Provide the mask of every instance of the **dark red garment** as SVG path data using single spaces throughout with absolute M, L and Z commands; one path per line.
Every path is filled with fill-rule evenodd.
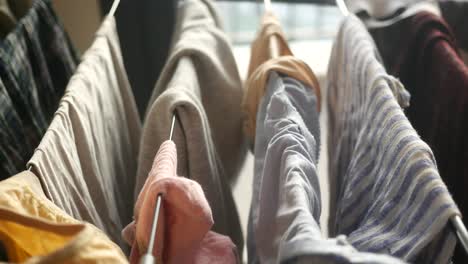
M 383 57 L 388 70 L 393 75 L 399 78 L 411 95 L 410 106 L 405 111 L 412 124 L 421 137 L 433 150 L 441 176 L 447 185 L 462 213 L 466 217 L 464 222 L 467 223 L 468 213 L 468 69 L 459 56 L 453 35 L 448 25 L 440 18 L 430 13 L 422 12 L 396 25 L 391 29 L 380 29 L 373 32 L 377 42 L 382 47 L 386 45 L 382 38 L 386 30 L 393 32 L 394 36 L 398 33 L 398 45 L 399 54 L 391 54 L 395 47 L 384 49 Z M 463 252 L 463 248 L 458 243 L 454 259 L 454 263 L 468 263 L 467 255 Z

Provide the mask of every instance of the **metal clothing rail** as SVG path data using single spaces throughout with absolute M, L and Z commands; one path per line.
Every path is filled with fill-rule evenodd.
M 279 57 L 279 40 L 277 36 L 276 35 L 272 35 L 270 38 L 269 49 L 270 47 L 270 56 L 271 58 L 275 58 Z M 264 0 L 265 10 L 267 12 L 273 13 L 272 12 L 271 0 Z
M 278 36 L 274 35 L 272 35 L 269 40 L 270 56 L 271 58 L 275 58 L 279 57 L 279 41 Z M 272 13 L 273 13 L 271 2 L 271 0 L 264 0 L 265 12 Z
M 153 221 L 150 236 L 147 252 L 146 254 L 142 256 L 139 263 L 142 264 L 152 264 L 156 263 L 155 257 L 152 254 L 154 247 L 157 227 L 160 209 L 160 207 L 162 199 L 162 194 L 158 194 L 157 197 L 156 207 L 154 213 Z M 170 131 L 169 140 L 172 140 L 173 132 L 175 124 L 176 114 L 174 113 L 172 118 L 172 122 Z
M 450 220 L 457 236 L 464 249 L 466 254 L 468 255 L 468 232 L 460 216 L 458 215 L 454 215 Z M 336 4 L 340 10 L 343 15 L 343 16 L 347 17 L 350 13 L 345 2 L 345 0 L 336 0 Z

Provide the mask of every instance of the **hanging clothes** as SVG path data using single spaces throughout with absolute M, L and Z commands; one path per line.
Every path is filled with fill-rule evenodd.
M 244 132 L 253 146 L 255 143 L 256 121 L 259 103 L 265 92 L 267 81 L 268 73 L 272 71 L 276 71 L 290 76 L 307 84 L 307 87 L 316 91 L 320 96 L 320 88 L 310 88 L 313 87 L 319 87 L 318 81 L 312 70 L 302 61 L 292 56 L 282 56 L 277 58 L 268 60 L 259 66 L 256 71 L 252 73 L 246 82 L 245 89 L 246 93 L 243 99 L 242 106 L 244 117 L 244 122 L 243 126 Z M 319 112 L 320 109 L 319 99 L 316 107 Z
M 320 112 L 320 100 L 321 96 L 317 78 L 313 72 L 306 63 L 299 59 L 294 57 L 292 52 L 289 47 L 278 20 L 271 12 L 266 12 L 262 18 L 261 27 L 251 46 L 251 54 L 247 78 L 245 85 L 245 93 L 242 103 L 242 109 L 244 117 L 243 126 L 244 134 L 252 147 L 254 146 L 257 110 L 260 100 L 265 92 L 268 74 L 269 72 L 274 70 L 295 78 L 303 82 L 316 91 L 319 99 L 317 106 Z M 278 41 L 277 52 L 279 58 L 271 58 L 270 49 L 270 39 L 275 36 Z
M 61 25 L 48 0 L 39 0 L 34 2 L 33 6 L 26 16 L 20 20 L 14 30 L 0 42 L 0 77 L 2 81 L 1 88 L 4 100 L 9 101 L 7 105 L 2 105 L 3 125 L 7 129 L 2 129 L 7 136 L 1 138 L 0 179 L 4 179 L 24 169 L 25 164 L 39 143 L 49 124 L 64 92 L 67 84 L 76 67 L 77 57 Z
M 241 251 L 244 246 L 239 218 L 232 194 L 230 185 L 235 179 L 246 155 L 246 149 L 241 132 L 241 115 L 239 109 L 242 97 L 241 82 L 233 55 L 225 34 L 220 28 L 220 24 L 211 1 L 207 0 L 187 0 L 182 3 L 179 9 L 173 44 L 169 57 L 154 90 L 145 119 L 140 147 L 138 170 L 136 182 L 135 195 L 140 193 L 149 173 L 158 146 L 168 138 L 173 114 L 177 114 L 177 121 L 175 126 L 173 140 L 178 148 L 178 173 L 199 183 L 202 187 L 213 212 L 214 224 L 213 230 L 230 237 Z
M 157 196 L 162 194 L 162 205 L 158 220 L 158 227 L 153 254 L 156 258 L 157 263 L 221 263 L 225 264 L 236 263 L 238 259 L 236 247 L 229 238 L 210 231 L 213 224 L 212 212 L 201 187 L 196 181 L 177 176 L 176 172 L 177 166 L 177 150 L 173 141 L 164 141 L 157 153 L 151 170 L 143 188 L 138 197 L 134 211 L 134 221 L 123 230 L 123 234 L 127 241 L 132 247 L 130 258 L 130 263 L 139 263 L 140 256 L 147 251 L 156 206 Z M 203 262 L 209 260 L 211 262 Z
M 404 115 L 401 107 L 408 107 L 409 95 L 398 80 L 388 75 L 379 61 L 375 45 L 364 25 L 354 16 L 349 16 L 341 26 L 331 56 L 328 74 L 329 83 L 328 90 L 329 118 L 329 171 L 331 191 L 330 229 L 331 235 L 345 234 L 353 246 L 362 251 L 388 254 L 415 263 L 449 263 L 457 239 L 448 222 L 451 217 L 460 213 L 439 174 L 431 149 L 421 140 Z
M 317 98 L 311 88 L 293 78 L 272 71 L 269 75 L 267 90 L 259 106 L 256 133 L 254 183 L 259 188 L 254 188 L 253 200 L 257 200 L 257 206 L 252 208 L 253 217 L 249 223 L 248 243 L 249 255 L 249 263 L 403 263 L 398 260 L 388 256 L 359 252 L 350 245 L 343 236 L 333 239 L 326 239 L 322 234 L 319 224 L 321 209 L 321 198 L 317 172 L 317 162 L 319 157 L 320 141 L 319 115 L 317 109 Z
M 123 65 L 118 38 L 113 17 L 107 17 L 97 32 L 95 41 L 84 55 L 83 60 L 70 82 L 49 128 L 28 164 L 40 179 L 46 194 L 57 206 L 75 218 L 92 223 L 105 232 L 115 242 L 125 249 L 125 245 L 120 234 L 124 224 L 131 221 L 132 214 L 134 182 L 137 163 L 138 146 L 140 138 L 141 127 L 136 106 Z
M 414 127 L 424 141 L 428 143 L 434 153 L 440 173 L 458 205 L 463 215 L 468 215 L 468 195 L 465 188 L 468 184 L 468 140 L 466 136 L 468 129 L 468 69 L 457 53 L 457 47 L 455 38 L 448 25 L 440 18 L 428 13 L 420 13 L 393 27 L 374 32 L 378 38 L 378 43 L 382 45 L 384 31 L 398 32 L 402 38 L 396 60 L 388 61 L 388 66 L 391 73 L 398 77 L 411 93 L 411 105 L 405 112 Z M 467 262 L 468 258 L 460 245 L 456 251 L 455 261 L 460 262 Z
M 101 231 L 90 224 L 76 220 L 61 210 L 48 199 L 42 191 L 40 182 L 34 174 L 26 171 L 0 182 L 0 241 L 6 249 L 7 256 L 9 262 L 34 263 L 127 263 L 126 258 L 120 248 L 115 244 Z
M 280 263 L 287 260 L 280 257 L 284 254 L 292 255 L 296 253 L 285 252 L 295 236 L 294 232 L 296 224 L 301 225 L 301 215 L 312 219 L 307 228 L 316 228 L 320 234 L 320 229 L 315 219 L 319 219 L 321 208 L 321 202 L 319 185 L 316 173 L 316 167 L 320 146 L 320 134 L 318 112 L 316 107 L 317 99 L 312 89 L 294 79 L 273 71 L 268 74 L 268 82 L 265 87 L 266 91 L 259 103 L 256 124 L 256 135 L 254 152 L 255 158 L 252 200 L 249 221 L 248 245 L 249 263 Z M 282 237 L 287 237 L 286 241 L 282 241 Z M 302 203 L 307 201 L 307 205 Z
M 306 88 L 312 90 L 319 91 L 319 89 L 313 89 L 311 85 L 319 86 L 319 84 L 310 68 L 303 62 L 291 56 L 283 56 L 268 61 L 264 63 L 254 71 L 246 83 L 246 92 L 243 101 L 243 108 L 245 117 L 244 124 L 244 131 L 249 138 L 250 133 L 255 133 L 257 138 L 259 134 L 257 128 L 262 126 L 259 122 L 265 121 L 260 119 L 259 111 L 260 102 L 263 100 L 264 94 L 268 86 L 268 77 L 271 72 L 281 72 L 282 74 L 289 73 L 291 76 L 298 77 L 293 79 L 299 79 L 306 80 Z M 254 239 L 255 235 L 254 224 L 257 221 L 259 209 L 259 200 L 258 196 L 260 192 L 261 180 L 261 171 L 262 165 L 255 165 L 260 171 L 255 170 L 254 174 L 253 185 L 252 198 L 249 216 L 248 227 L 248 244 L 249 260 L 255 257 L 255 243 Z M 251 139 L 250 142 L 255 144 L 253 149 L 255 156 L 256 162 L 262 162 L 264 158 L 262 155 L 266 150 L 260 150 L 258 151 L 254 148 L 257 146 L 256 139 Z M 313 105 L 317 107 L 318 103 Z M 255 125 L 251 124 L 255 121 Z M 317 108 L 313 110 L 318 110 Z
M 243 119 L 243 128 L 244 134 L 248 140 L 255 154 L 256 163 L 253 184 L 253 191 L 248 223 L 248 234 L 247 239 L 248 258 L 250 263 L 255 263 L 260 261 L 256 251 L 256 224 L 258 221 L 260 209 L 259 208 L 261 201 L 259 197 L 262 179 L 261 172 L 264 153 L 267 149 L 258 151 L 253 147 L 257 146 L 256 138 L 259 132 L 256 130 L 259 125 L 259 106 L 263 98 L 267 88 L 268 80 L 270 73 L 277 72 L 290 76 L 305 83 L 307 88 L 313 90 L 317 94 L 319 99 L 316 105 L 318 112 L 320 109 L 320 90 L 318 81 L 311 69 L 302 61 L 294 57 L 288 45 L 285 37 L 278 20 L 272 13 L 266 12 L 262 19 L 261 27 L 251 47 L 251 55 L 248 73 L 248 78 L 245 84 L 245 92 L 242 103 Z M 277 51 L 271 50 L 270 42 L 272 37 L 275 37 L 277 41 Z M 274 256 L 268 255 L 263 255 L 262 258 L 274 260 Z M 272 52 L 276 53 L 280 57 L 275 58 L 271 58 Z

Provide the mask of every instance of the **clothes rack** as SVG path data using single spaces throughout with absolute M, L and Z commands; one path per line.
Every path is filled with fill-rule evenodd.
M 141 257 L 140 264 L 145 264 L 156 263 L 155 258 L 152 254 L 155 244 L 156 233 L 162 200 L 162 194 L 157 194 L 156 207 L 155 207 L 148 249 L 146 254 Z M 458 214 L 451 218 L 451 223 L 457 236 L 465 251 L 468 255 L 468 231 L 461 218 Z M 279 40 L 276 35 L 272 35 L 269 41 L 271 59 L 279 57 L 278 51 L 279 49 Z M 336 0 L 336 4 L 345 18 L 350 13 L 344 0 Z M 120 0 L 114 0 L 111 8 L 107 16 L 114 16 L 120 3 Z M 273 13 L 271 0 L 264 0 L 265 11 L 268 13 Z M 175 124 L 176 116 L 175 112 L 172 116 L 172 121 L 170 131 L 169 140 L 172 140 Z M 28 170 L 32 171 L 32 166 L 28 166 Z
M 154 248 L 156 233 L 158 220 L 159 218 L 160 207 L 162 199 L 162 194 L 158 194 L 157 196 L 156 207 L 154 213 L 153 221 L 150 236 L 147 253 L 143 255 L 139 263 L 142 264 L 152 264 L 156 263 L 154 256 L 152 254 Z M 172 122 L 170 131 L 169 140 L 172 140 L 176 117 L 176 116 L 175 112 L 172 117 Z

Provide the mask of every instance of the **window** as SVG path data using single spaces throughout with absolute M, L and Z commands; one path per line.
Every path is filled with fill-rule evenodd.
M 273 11 L 279 19 L 288 40 L 311 40 L 328 39 L 332 38 L 335 34 L 342 16 L 338 8 L 333 5 L 324 5 L 297 3 L 278 3 L 273 0 L 272 5 Z M 218 0 L 217 5 L 226 31 L 234 44 L 242 44 L 251 43 L 259 27 L 259 23 L 264 11 L 264 6 L 263 1 L 251 2 L 226 1 L 220 2 Z

